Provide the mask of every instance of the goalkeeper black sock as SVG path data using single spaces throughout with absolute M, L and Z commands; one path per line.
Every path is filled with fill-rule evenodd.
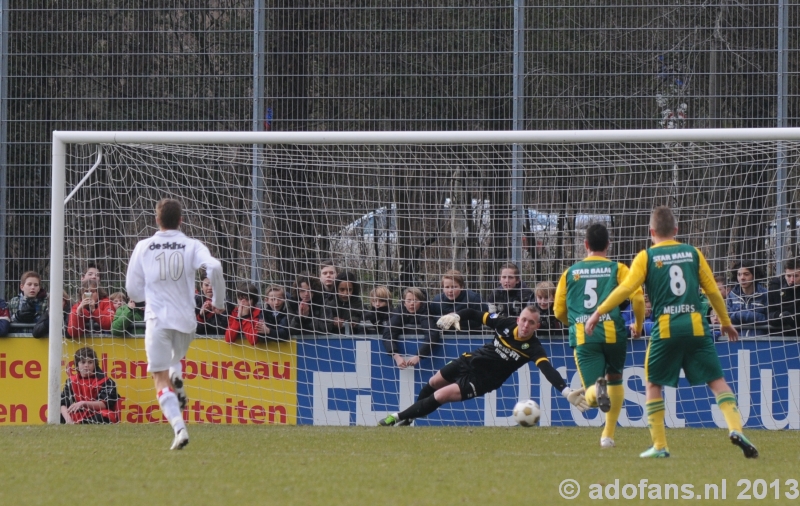
M 408 408 L 398 414 L 398 418 L 401 420 L 415 419 L 426 416 L 440 407 L 443 403 L 438 402 L 432 394 L 424 399 L 418 401 Z
M 421 390 L 418 396 L 417 401 L 420 401 L 432 395 L 435 391 L 435 389 L 428 383 L 426 383 Z

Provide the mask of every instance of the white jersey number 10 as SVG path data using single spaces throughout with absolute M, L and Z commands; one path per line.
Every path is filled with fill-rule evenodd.
M 165 251 L 156 256 L 156 260 L 158 260 L 160 269 L 160 280 L 167 280 L 167 269 L 169 272 L 169 277 L 174 281 L 179 280 L 182 276 L 184 269 L 184 260 L 182 252 L 178 251 L 174 251 L 170 255 L 168 260 L 167 260 Z

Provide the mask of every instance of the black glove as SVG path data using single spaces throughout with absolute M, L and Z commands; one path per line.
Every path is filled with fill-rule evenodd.
M 37 318 L 36 307 L 37 298 L 21 298 L 17 310 L 13 316 L 13 321 L 20 323 L 31 324 L 35 323 Z

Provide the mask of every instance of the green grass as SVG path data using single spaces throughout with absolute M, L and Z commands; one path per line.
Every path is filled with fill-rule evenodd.
M 784 498 L 785 479 L 800 479 L 800 449 L 795 432 L 751 431 L 747 432 L 762 454 L 758 460 L 744 460 L 739 449 L 730 444 L 724 430 L 698 429 L 670 430 L 667 434 L 673 457 L 661 460 L 639 460 L 638 453 L 650 445 L 647 429 L 618 429 L 616 449 L 600 450 L 598 428 L 557 428 L 411 427 L 403 428 L 257 427 L 190 425 L 191 443 L 184 451 L 168 451 L 172 434 L 168 426 L 123 425 L 111 427 L 59 426 L 0 427 L 0 504 L 135 504 L 139 505 L 270 504 L 442 505 L 455 504 L 576 504 L 637 503 L 641 501 L 591 501 L 587 493 L 591 484 L 634 483 L 645 477 L 652 483 L 691 483 L 700 494 L 705 484 L 726 481 L 728 502 L 745 488 L 736 484 L 741 479 L 780 480 L 781 500 L 775 501 L 773 488 L 759 504 L 798 503 Z M 559 496 L 558 484 L 566 478 L 576 479 L 583 488 L 578 499 L 569 502 Z M 644 501 L 645 503 L 704 504 L 706 500 Z

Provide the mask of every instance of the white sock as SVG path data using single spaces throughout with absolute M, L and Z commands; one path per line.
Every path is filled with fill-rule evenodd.
M 171 389 L 165 388 L 158 392 L 158 401 L 162 412 L 171 425 L 176 435 L 181 430 L 186 428 L 184 422 L 177 397 Z
M 169 369 L 169 374 L 170 378 L 171 378 L 176 375 L 181 378 L 182 378 L 182 366 L 181 362 L 176 363 L 178 364 L 172 365 Z

